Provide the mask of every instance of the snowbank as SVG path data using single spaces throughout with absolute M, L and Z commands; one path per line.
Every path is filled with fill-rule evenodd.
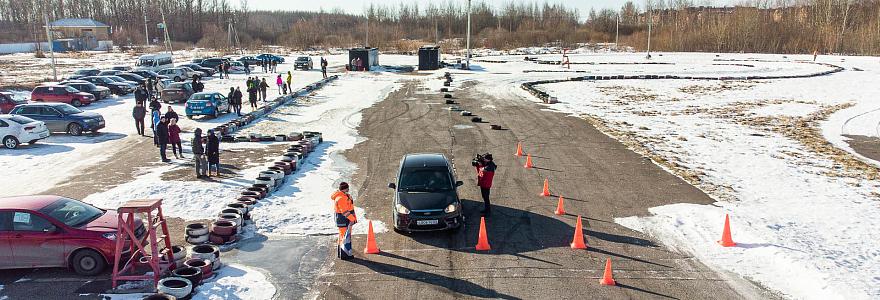
M 276 291 L 275 286 L 271 284 L 266 276 L 262 273 L 252 268 L 236 264 L 230 264 L 221 268 L 214 279 L 204 283 L 197 288 L 195 293 L 192 297 L 193 300 L 246 300 L 272 299 Z

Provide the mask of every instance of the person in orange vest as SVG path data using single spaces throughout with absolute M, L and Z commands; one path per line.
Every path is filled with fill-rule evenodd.
M 351 231 L 352 227 L 357 221 L 354 209 L 353 200 L 349 193 L 349 185 L 345 182 L 340 182 L 338 190 L 331 195 L 331 199 L 334 201 L 336 225 L 339 230 L 339 236 L 337 244 L 337 253 L 339 258 L 345 260 L 353 258 L 353 253 L 351 239 Z

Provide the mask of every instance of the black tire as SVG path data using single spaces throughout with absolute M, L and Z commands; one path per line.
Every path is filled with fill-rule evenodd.
M 73 136 L 79 136 L 82 134 L 83 130 L 82 126 L 77 123 L 70 123 L 67 128 L 67 133 Z
M 3 138 L 3 144 L 5 148 L 10 149 L 16 149 L 20 144 L 16 137 L 11 136 L 7 136 Z
M 107 264 L 102 255 L 95 251 L 90 249 L 78 250 L 72 258 L 70 263 L 75 272 L 80 275 L 87 276 L 94 276 L 103 272 L 107 265 Z
M 174 79 L 175 82 L 177 82 L 181 81 L 181 78 L 179 76 L 175 76 Z
M 82 105 L 81 101 L 77 99 L 72 99 L 71 101 L 71 105 L 73 105 L 75 107 L 81 107 Z
M 213 116 L 214 120 L 215 119 L 219 117 L 219 109 L 215 109 Z

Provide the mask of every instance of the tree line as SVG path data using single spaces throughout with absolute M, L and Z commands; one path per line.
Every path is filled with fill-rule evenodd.
M 477 1 L 472 4 L 472 42 L 475 47 L 506 49 L 528 46 L 556 45 L 569 47 L 586 42 L 614 42 L 619 33 L 619 43 L 643 50 L 647 47 L 647 26 L 651 20 L 651 50 L 683 51 L 810 53 L 814 51 L 856 54 L 880 54 L 880 0 L 757 0 L 734 7 L 700 7 L 690 0 L 648 0 L 647 5 L 642 2 L 627 2 L 619 9 L 592 10 L 584 13 L 560 4 L 517 2 L 496 6 Z M 43 39 L 44 16 L 50 20 L 84 17 L 104 22 L 112 27 L 112 38 L 117 45 L 143 45 L 145 41 L 145 16 L 148 34 L 161 40 L 162 32 L 157 26 L 164 14 L 169 34 L 175 43 L 222 49 L 237 46 L 254 49 L 267 45 L 277 45 L 300 49 L 335 47 L 373 46 L 387 50 L 410 51 L 425 43 L 439 43 L 447 52 L 464 48 L 468 4 L 464 1 L 433 1 L 423 6 L 415 3 L 394 5 L 371 4 L 357 15 L 338 10 L 320 11 L 268 11 L 242 0 L 235 5 L 226 0 L 0 0 L 0 42 L 26 42 Z

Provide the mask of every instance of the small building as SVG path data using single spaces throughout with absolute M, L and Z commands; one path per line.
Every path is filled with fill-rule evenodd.
M 378 48 L 352 48 L 349 50 L 349 54 L 348 63 L 350 64 L 352 60 L 359 58 L 362 60 L 364 67 L 368 70 L 373 67 L 379 67 Z
M 440 47 L 431 45 L 425 45 L 427 46 L 420 47 L 418 51 L 419 65 L 419 70 L 436 70 L 440 68 Z
M 108 46 L 112 47 L 112 43 L 110 43 L 110 26 L 104 23 L 95 20 L 82 18 L 68 18 L 66 19 L 60 19 L 49 23 L 49 30 L 52 34 L 53 40 L 63 41 L 67 46 L 65 50 L 73 50 L 77 51 L 88 50 L 99 50 Z

